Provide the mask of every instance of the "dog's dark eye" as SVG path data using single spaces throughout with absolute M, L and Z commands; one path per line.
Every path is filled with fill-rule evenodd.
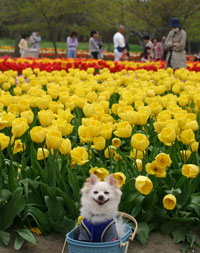
M 94 191 L 94 194 L 98 194 L 98 191 Z
M 103 193 L 107 195 L 110 193 L 106 191 Z

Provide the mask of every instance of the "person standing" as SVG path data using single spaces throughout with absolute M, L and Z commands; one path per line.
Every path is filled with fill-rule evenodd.
M 158 38 L 154 38 L 153 41 L 153 51 L 154 59 L 158 61 L 158 60 L 162 60 L 164 51 L 162 43 L 158 41 Z
M 114 47 L 114 51 L 115 61 L 119 61 L 119 60 L 123 53 L 124 53 L 128 50 L 126 50 L 125 38 L 124 40 L 125 27 L 122 25 L 121 25 L 118 30 L 118 32 L 114 34 L 113 39 Z
M 99 35 L 97 31 L 96 30 L 92 30 L 94 31 L 91 31 L 91 36 L 89 40 L 89 47 L 90 53 L 92 57 L 92 58 L 97 59 L 98 59 L 100 50 L 98 42 Z
M 151 40 L 150 41 L 150 36 L 148 35 L 144 35 L 142 39 L 143 39 L 144 44 L 144 48 L 149 47 L 150 49 L 150 56 L 153 60 L 154 57 L 153 50 L 153 44 Z
M 166 59 L 166 68 L 171 67 L 175 70 L 176 69 L 182 68 L 186 68 L 187 66 L 185 53 L 186 39 L 186 33 L 181 27 L 181 26 L 180 22 L 178 18 L 172 18 L 171 21 L 170 26 L 172 30 L 169 33 L 166 40 L 165 45 L 165 46 L 168 51 Z
M 20 53 L 21 57 L 24 57 L 25 53 L 28 48 L 28 44 L 29 36 L 26 34 L 24 34 L 21 36 L 22 38 L 19 43 L 18 46 L 20 50 Z
M 37 56 L 39 59 L 39 46 L 41 41 L 41 37 L 39 32 L 33 32 L 31 37 L 30 40 L 31 49 L 35 49 L 37 52 Z
M 166 60 L 167 53 L 168 51 L 165 46 L 166 38 L 166 36 L 163 36 L 162 39 L 161 44 L 162 42 L 163 50 L 163 55 L 162 59 L 163 61 Z
M 77 32 L 76 31 L 72 31 L 74 32 L 71 32 L 70 36 L 68 36 L 66 41 L 67 43 L 67 58 L 76 58 L 76 52 L 78 44 L 77 36 Z

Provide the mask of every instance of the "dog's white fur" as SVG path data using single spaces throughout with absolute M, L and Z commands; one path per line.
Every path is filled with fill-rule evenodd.
M 125 225 L 121 219 L 116 219 L 118 210 L 118 206 L 120 202 L 122 192 L 121 192 L 117 183 L 114 179 L 113 174 L 107 177 L 106 177 L 105 181 L 101 181 L 92 173 L 90 177 L 86 182 L 81 190 L 82 197 L 81 198 L 81 206 L 80 215 L 86 218 L 89 222 L 94 224 L 101 223 L 105 222 L 111 219 L 115 219 L 116 221 L 116 227 L 119 238 L 124 235 L 125 229 Z

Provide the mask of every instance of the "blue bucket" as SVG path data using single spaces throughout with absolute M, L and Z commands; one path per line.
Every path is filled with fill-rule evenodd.
M 68 253 L 127 253 L 128 251 L 129 239 L 133 240 L 137 231 L 137 221 L 131 216 L 127 214 L 119 212 L 118 214 L 127 218 L 131 219 L 135 224 L 134 234 L 133 232 L 132 234 L 132 227 L 128 225 L 126 225 L 126 231 L 123 237 L 122 237 L 118 240 L 110 242 L 98 243 L 85 242 L 81 241 L 78 240 L 79 232 L 79 226 L 76 227 L 66 235 L 66 239 L 64 244 L 62 252 L 64 253 L 65 245 L 67 241 L 68 245 Z

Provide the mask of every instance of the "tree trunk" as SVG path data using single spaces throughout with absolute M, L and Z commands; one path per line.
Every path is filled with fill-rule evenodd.
M 15 44 L 14 57 L 19 57 L 20 55 L 19 49 L 18 45 L 21 37 L 20 34 L 19 30 L 18 32 L 17 30 L 15 33 Z
M 56 42 L 56 38 L 53 38 L 53 44 L 55 53 L 55 57 L 58 57 L 57 48 Z
M 56 40 L 57 42 L 57 37 L 58 33 L 55 33 L 53 28 L 49 26 L 50 36 L 50 40 L 52 41 L 54 49 L 55 55 L 55 57 L 58 57 L 57 49 Z
M 112 40 L 112 35 L 109 34 L 108 41 L 108 51 L 111 51 L 111 46 L 112 42 L 111 44 Z
M 138 41 L 141 46 L 145 45 L 144 44 L 142 38 L 142 34 L 141 34 L 138 32 L 134 30 L 132 30 L 131 33 L 132 35 L 136 36 Z

